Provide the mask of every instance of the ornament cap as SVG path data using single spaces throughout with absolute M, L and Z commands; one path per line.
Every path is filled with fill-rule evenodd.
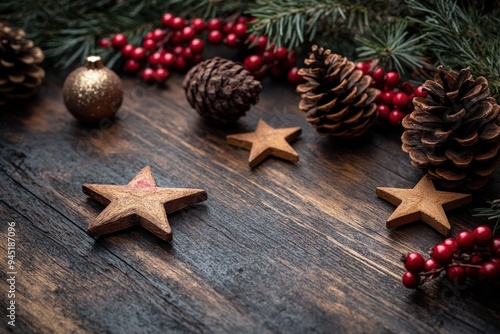
M 100 56 L 89 56 L 86 58 L 85 65 L 87 69 L 98 69 L 104 67 L 104 65 Z

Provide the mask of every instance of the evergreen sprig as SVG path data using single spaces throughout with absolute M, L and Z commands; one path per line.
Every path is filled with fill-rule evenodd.
M 359 36 L 355 39 L 362 45 L 357 48 L 359 61 L 363 61 L 377 59 L 382 67 L 387 68 L 396 69 L 399 74 L 406 78 L 410 77 L 413 73 L 418 73 L 420 77 L 424 69 L 429 69 L 429 64 L 425 59 L 425 54 L 427 47 L 426 39 L 428 35 L 422 34 L 419 36 L 413 35 L 409 35 L 407 22 L 402 21 L 397 21 L 385 27 L 381 27 L 370 33 L 363 36 Z
M 496 220 L 496 223 L 494 228 L 494 232 L 496 232 L 496 230 L 500 228 L 500 199 L 499 199 L 486 203 L 490 204 L 490 207 L 484 208 L 477 208 L 473 210 L 478 213 L 473 216 L 481 217 L 479 216 L 486 217 L 490 220 Z
M 500 59 L 498 55 L 500 51 L 500 36 L 498 28 L 500 24 L 500 6 L 495 2 L 482 2 L 467 0 L 460 1 L 444 0 L 405 0 L 413 14 L 410 19 L 421 27 L 426 34 L 426 39 L 428 43 L 428 52 L 436 58 L 438 63 L 458 70 L 468 66 L 476 76 L 483 76 L 489 80 L 492 95 L 500 99 Z

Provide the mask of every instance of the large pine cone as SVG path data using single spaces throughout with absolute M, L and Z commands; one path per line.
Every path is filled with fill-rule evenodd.
M 41 83 L 45 75 L 44 71 L 39 65 L 44 59 L 44 55 L 40 48 L 34 47 L 34 43 L 30 40 L 26 39 L 24 31 L 20 29 L 13 29 L 5 24 L 0 22 L 0 106 L 13 104 L 25 101 L 25 99 L 33 95 Z
M 429 94 L 425 97 L 417 97 L 412 101 L 416 109 L 404 118 L 402 124 L 405 129 L 402 138 L 402 149 L 410 155 L 411 161 L 414 166 L 429 173 L 432 178 L 442 185 L 449 188 L 464 186 L 470 189 L 478 189 L 486 183 L 489 175 L 495 170 L 499 163 L 500 127 L 500 107 L 490 93 L 487 80 L 483 77 L 474 78 L 468 69 L 462 69 L 460 73 L 445 70 L 440 66 L 433 80 L 426 81 L 423 85 L 423 89 Z
M 204 61 L 193 67 L 187 74 L 184 80 L 183 85 L 188 100 L 191 106 L 196 109 L 201 116 L 216 123 L 228 123 L 236 121 L 245 114 L 250 107 L 258 102 L 259 94 L 262 89 L 261 83 L 257 80 L 239 64 L 229 60 L 217 57 Z
M 297 92 L 301 94 L 301 100 L 298 107 L 307 113 L 306 118 L 320 133 L 325 133 L 338 137 L 353 137 L 362 135 L 374 124 L 377 118 L 377 108 L 374 102 L 380 92 L 376 89 L 369 87 L 373 79 L 355 68 L 355 64 L 346 58 L 314 45 L 311 53 L 305 61 L 307 68 L 301 68 L 298 73 L 307 81 L 297 86 Z

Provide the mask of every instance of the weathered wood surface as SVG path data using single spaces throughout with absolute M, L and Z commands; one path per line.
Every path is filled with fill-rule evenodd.
M 42 88 L 39 99 L 24 110 L 0 114 L 0 205 L 2 268 L 5 268 L 7 221 L 16 221 L 18 274 L 16 331 L 47 333 L 150 333 L 167 332 L 268 333 L 492 333 L 500 331 L 500 294 L 479 286 L 453 288 L 435 282 L 416 292 L 405 289 L 399 281 L 404 269 L 399 260 L 401 253 L 424 250 L 443 239 L 440 234 L 422 222 L 391 230 L 386 229 L 385 221 L 394 210 L 392 205 L 376 197 L 375 188 L 379 186 L 412 188 L 422 176 L 410 166 L 408 158 L 400 149 L 399 135 L 378 129 L 364 139 L 352 141 L 338 141 L 318 136 L 297 108 L 298 97 L 288 86 L 265 82 L 260 103 L 233 128 L 217 128 L 203 122 L 185 100 L 181 86 L 182 76 L 174 76 L 165 90 L 144 88 L 137 80 L 124 79 L 126 97 L 118 120 L 94 129 L 81 127 L 63 107 L 59 80 Z M 158 185 L 164 187 L 202 188 L 208 192 L 208 201 L 169 215 L 174 240 L 168 243 L 139 227 L 95 240 L 85 233 L 88 224 L 103 208 L 82 194 L 81 187 L 85 182 L 125 184 L 147 164 L 153 168 Z M 272 158 L 253 170 L 247 165 L 248 151 L 228 146 L 225 135 L 253 131 L 260 117 L 274 127 L 302 126 L 304 134 L 293 145 L 301 160 L 295 164 Z M 448 213 L 453 234 L 464 228 L 470 229 L 485 220 L 472 217 L 471 208 L 500 196 L 498 171 L 486 188 L 476 195 L 472 204 Z M 5 314 L 6 270 L 2 269 L 2 331 L 8 329 Z

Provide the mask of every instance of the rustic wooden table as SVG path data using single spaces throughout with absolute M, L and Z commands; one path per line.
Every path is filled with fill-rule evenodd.
M 136 80 L 124 79 L 126 98 L 117 120 L 97 128 L 85 128 L 79 125 L 65 109 L 61 95 L 61 82 L 53 81 L 43 88 L 38 99 L 24 110 L 0 113 L 0 204 L 2 268 L 2 330 L 12 329 L 6 321 L 6 281 L 7 221 L 16 223 L 16 331 L 20 333 L 150 333 L 169 332 L 264 333 L 271 332 L 294 333 L 498 333 L 500 329 L 500 295 L 479 285 L 453 287 L 444 283 L 434 282 L 417 291 L 404 289 L 400 280 L 403 270 L 399 255 L 411 251 L 422 251 L 442 240 L 442 236 L 423 223 L 416 223 L 394 230 L 385 229 L 385 220 L 395 208 L 375 196 L 376 186 L 412 187 L 422 175 L 410 166 L 408 157 L 400 149 L 399 134 L 377 129 L 361 140 L 337 141 L 317 135 L 297 108 L 298 97 L 289 86 L 266 82 L 259 104 L 235 127 L 217 128 L 203 122 L 185 100 L 179 75 L 170 79 L 168 89 L 147 89 Z M 208 193 L 209 200 L 170 216 L 174 239 L 168 244 L 141 227 L 94 240 L 86 234 L 87 225 L 103 208 L 82 194 L 81 186 L 84 182 L 125 184 L 147 164 L 153 168 L 159 186 L 204 188 Z M 227 145 L 225 135 L 253 130 L 260 117 L 276 127 L 303 126 L 303 135 L 294 145 L 301 158 L 297 165 L 271 158 L 253 171 L 247 166 L 248 152 Z M 477 194 L 472 205 L 449 213 L 453 234 L 462 229 L 470 229 L 485 220 L 472 217 L 472 208 L 500 196 L 499 175 L 497 171 L 487 187 Z

